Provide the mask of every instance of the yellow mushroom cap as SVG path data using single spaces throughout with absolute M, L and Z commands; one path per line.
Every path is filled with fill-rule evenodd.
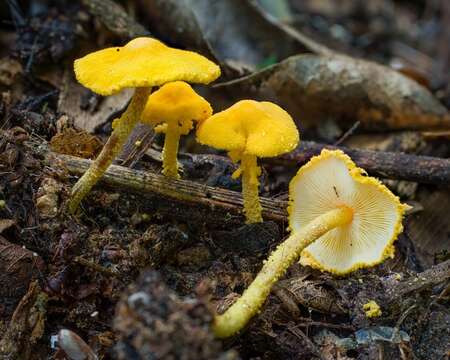
M 156 39 L 141 37 L 131 41 L 124 46 L 108 48 L 91 53 L 75 61 L 74 68 L 77 80 L 84 86 L 101 95 L 109 95 L 119 92 L 124 88 L 137 87 L 146 87 L 159 86 L 170 81 L 182 80 L 194 83 L 202 83 L 207 84 L 220 76 L 220 68 L 215 64 L 204 57 L 194 52 L 171 48 Z
M 394 248 L 393 243 L 402 229 L 402 218 L 407 206 L 402 204 L 396 196 L 379 181 L 374 178 L 366 176 L 364 170 L 357 167 L 349 157 L 341 151 L 323 150 L 319 156 L 315 156 L 304 166 L 300 169 L 290 184 L 289 224 L 291 231 L 296 231 L 324 213 L 342 206 L 346 206 L 353 210 L 353 221 L 347 225 L 331 230 L 302 251 L 300 263 L 337 274 L 342 275 L 361 268 L 373 266 L 394 255 Z
M 270 102 L 260 102 L 252 100 L 242 100 L 225 110 L 215 114 L 201 123 L 197 131 L 197 140 L 201 143 L 220 149 L 231 151 L 240 151 L 260 157 L 271 157 L 291 151 L 296 147 L 299 141 L 299 133 L 293 120 L 289 114 L 277 105 Z
M 209 103 L 202 97 L 195 92 L 189 84 L 180 81 L 164 84 L 161 88 L 150 95 L 142 114 L 141 121 L 154 126 L 161 123 L 167 123 L 173 121 L 177 122 L 180 127 L 182 134 L 186 134 L 192 129 L 193 121 L 201 121 L 211 116 L 212 109 Z

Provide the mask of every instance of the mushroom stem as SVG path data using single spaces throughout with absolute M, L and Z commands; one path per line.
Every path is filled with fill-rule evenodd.
M 248 288 L 243 294 L 224 314 L 216 316 L 213 328 L 216 336 L 220 338 L 225 338 L 231 336 L 241 330 L 256 313 L 257 313 L 269 294 L 273 284 L 282 276 L 290 265 L 299 258 L 302 250 L 329 231 L 337 227 L 346 225 L 352 221 L 353 217 L 353 210 L 347 207 L 342 207 L 334 209 L 319 216 L 303 228 L 295 232 L 281 244 L 275 250 L 264 264 L 261 270 Z
M 113 131 L 111 135 L 100 153 L 90 167 L 74 186 L 71 193 L 71 197 L 68 204 L 68 212 L 74 214 L 83 198 L 89 193 L 93 186 L 97 183 L 121 150 L 131 132 L 139 120 L 148 98 L 151 92 L 151 88 L 136 88 L 130 104 L 120 118 L 113 121 Z
M 162 173 L 167 176 L 178 179 L 180 178 L 178 171 L 177 153 L 179 144 L 180 134 L 177 124 L 172 122 L 168 122 L 165 137 L 165 141 L 162 155 L 163 161 L 163 168 Z
M 241 158 L 242 180 L 242 188 L 244 207 L 244 212 L 246 216 L 246 223 L 257 223 L 263 221 L 261 213 L 262 209 L 259 199 L 259 182 L 258 178 L 261 174 L 261 170 L 257 163 L 257 158 L 255 155 L 243 154 Z

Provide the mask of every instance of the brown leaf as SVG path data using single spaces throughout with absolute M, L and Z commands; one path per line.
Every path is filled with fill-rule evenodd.
M 256 97 L 262 100 L 272 100 L 286 108 L 302 127 L 312 127 L 327 119 L 333 119 L 340 124 L 349 125 L 358 120 L 365 129 L 415 129 L 450 128 L 450 116 L 446 108 L 439 103 L 429 91 L 414 81 L 391 69 L 373 62 L 356 59 L 342 55 L 331 55 L 325 56 L 308 54 L 290 57 L 280 63 L 248 76 L 232 81 L 216 85 L 216 90 L 227 90 L 233 97 L 240 98 L 244 96 L 248 98 Z
M 446 189 L 435 190 L 431 191 L 426 188 L 421 188 L 417 195 L 417 199 L 423 207 L 423 211 L 417 213 L 408 218 L 406 227 L 409 235 L 416 249 L 416 254 L 419 258 L 421 262 L 427 266 L 433 265 L 437 257 L 450 253 L 450 223 L 449 219 L 450 207 L 450 190 Z
M 15 310 L 7 330 L 0 342 L 0 358 L 5 359 L 17 360 L 24 359 L 29 359 L 34 346 L 44 333 L 45 327 L 45 309 L 47 301 L 47 295 L 41 291 L 37 281 L 31 283 L 28 291 L 22 299 Z
M 84 131 L 77 131 L 72 128 L 67 128 L 53 137 L 50 142 L 50 147 L 52 151 L 67 155 L 71 155 L 84 158 L 95 158 L 95 157 L 101 149 L 102 145 L 101 141 L 96 137 Z
M 295 299 L 297 303 L 320 312 L 338 314 L 342 315 L 347 313 L 342 299 L 334 292 L 323 286 L 320 282 L 314 281 L 307 281 L 300 278 L 292 278 L 292 279 L 281 281 L 278 286 L 287 290 Z
M 118 94 L 104 98 L 100 103 L 96 109 L 92 110 L 82 108 L 82 99 L 88 91 L 75 81 L 72 69 L 69 69 L 64 75 L 62 88 L 58 103 L 58 112 L 67 114 L 74 119 L 74 124 L 75 128 L 84 130 L 90 133 L 94 131 L 96 127 L 104 123 L 117 112 L 125 108 L 132 94 L 132 90 L 126 90 L 122 91 Z
M 147 16 L 155 32 L 162 38 L 168 39 L 172 42 L 194 49 L 220 62 L 225 71 L 230 68 L 239 72 L 255 69 L 265 63 L 279 61 L 293 54 L 306 51 L 306 46 L 267 19 L 264 13 L 251 1 L 235 0 L 222 1 L 196 0 L 179 1 L 175 0 L 141 0 L 142 10 Z
M 44 264 L 41 258 L 30 251 L 20 246 L 10 243 L 4 238 L 0 236 L 0 304 L 5 306 L 5 313 L 1 313 L 0 317 L 9 316 L 19 300 L 25 293 L 31 281 L 37 277 L 39 273 L 39 269 L 43 269 Z
M 134 20 L 131 16 L 127 14 L 123 7 L 114 1 L 110 0 L 82 0 L 83 5 L 85 5 L 89 12 L 96 17 L 111 31 L 117 35 L 125 39 L 131 39 L 140 36 L 149 35 L 149 32 L 141 25 Z

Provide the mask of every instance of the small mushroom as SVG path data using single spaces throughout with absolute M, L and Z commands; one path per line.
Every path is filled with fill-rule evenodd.
M 84 86 L 101 95 L 111 95 L 119 92 L 125 88 L 135 88 L 135 92 L 129 106 L 119 119 L 113 120 L 113 132 L 101 152 L 91 166 L 75 185 L 72 191 L 68 207 L 69 213 L 74 213 L 81 201 L 98 181 L 121 150 L 129 135 L 140 118 L 151 91 L 151 87 L 160 86 L 168 82 L 180 80 L 196 83 L 208 84 L 220 75 L 220 68 L 212 62 L 200 55 L 193 52 L 170 48 L 156 39 L 141 37 L 133 40 L 122 47 L 114 47 L 101 50 L 87 55 L 75 61 L 74 68 L 77 80 Z
M 193 127 L 193 121 L 201 122 L 212 115 L 212 108 L 208 102 L 194 91 L 189 84 L 181 81 L 176 81 L 164 85 L 150 96 L 143 112 L 141 120 L 142 122 L 153 126 L 158 125 L 155 130 L 165 133 L 165 141 L 163 151 L 163 174 L 170 177 L 179 178 L 177 159 L 177 155 L 180 136 L 188 134 Z
M 232 176 L 236 178 L 242 175 L 242 188 L 244 204 L 244 211 L 247 223 L 253 223 L 262 222 L 261 209 L 259 198 L 259 182 L 258 178 L 261 173 L 261 169 L 257 164 L 257 157 L 273 157 L 293 150 L 299 142 L 299 133 L 293 120 L 289 114 L 280 107 L 270 102 L 260 102 L 252 100 L 242 100 L 227 109 L 212 116 L 200 123 L 197 132 L 197 140 L 201 143 L 220 149 L 226 150 L 233 161 L 240 161 L 240 167 Z
M 372 177 L 368 177 L 363 169 L 357 167 L 351 159 L 341 151 L 335 151 L 323 150 L 320 156 L 314 158 L 305 166 L 301 168 L 290 184 L 289 228 L 294 233 L 302 229 L 323 214 L 338 209 L 348 209 L 352 214 L 352 221 L 345 226 L 341 226 L 327 233 L 301 252 L 300 264 L 309 266 L 338 275 L 343 275 L 359 269 L 376 265 L 388 258 L 394 256 L 394 248 L 393 243 L 402 229 L 402 217 L 404 212 L 409 206 L 400 203 L 399 199 L 385 186 L 378 180 Z
M 290 199 L 289 211 L 290 237 L 277 247 L 265 263 L 253 282 L 240 298 L 223 314 L 216 317 L 213 329 L 218 337 L 228 337 L 241 330 L 258 311 L 266 299 L 273 285 L 285 272 L 292 263 L 302 256 L 302 262 L 336 274 L 343 275 L 360 268 L 373 266 L 394 255 L 393 243 L 402 229 L 402 217 L 408 206 L 400 203 L 399 199 L 393 194 L 377 179 L 365 176 L 364 170 L 357 168 L 351 159 L 341 151 L 323 150 L 319 156 L 314 157 L 300 169 L 290 183 L 289 193 Z
M 370 300 L 370 301 L 366 303 L 363 305 L 363 309 L 365 312 L 367 318 L 371 318 L 378 317 L 382 315 L 382 312 L 380 307 L 374 300 Z

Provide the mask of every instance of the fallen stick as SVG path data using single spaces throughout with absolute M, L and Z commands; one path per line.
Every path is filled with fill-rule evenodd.
M 401 153 L 377 151 L 354 149 L 345 147 L 328 145 L 307 141 L 303 141 L 296 150 L 276 158 L 268 158 L 263 160 L 268 163 L 284 165 L 285 167 L 300 166 L 306 163 L 312 156 L 317 155 L 325 148 L 330 149 L 340 149 L 350 156 L 356 164 L 366 170 L 369 174 L 383 178 L 412 181 L 421 183 L 450 186 L 450 159 L 446 159 L 426 156 L 418 156 Z
M 425 288 L 429 288 L 450 279 L 450 260 L 447 260 L 432 267 L 420 273 L 413 275 L 405 280 L 393 285 L 387 287 L 386 292 L 386 296 L 389 303 L 397 302 L 400 299 L 405 298 L 410 292 L 419 292 Z
M 363 150 L 359 150 L 304 141 L 294 152 L 277 158 L 266 159 L 267 163 L 278 164 L 290 167 L 303 165 L 313 156 L 320 153 L 323 148 L 340 149 L 349 154 L 358 165 L 367 170 L 370 174 L 386 178 L 390 178 L 442 185 L 450 185 L 450 160 L 431 157 L 410 155 L 399 153 Z M 174 199 L 199 204 L 211 208 L 218 207 L 224 210 L 242 215 L 242 195 L 237 192 L 209 186 L 186 180 L 174 180 L 156 173 L 133 170 L 119 166 L 111 166 L 102 181 L 111 186 L 149 193 L 156 193 Z M 287 221 L 286 201 L 262 197 L 263 216 L 267 219 L 278 221 Z M 70 156 L 53 153 L 51 156 L 55 158 L 74 175 L 82 175 L 90 165 L 91 161 Z M 193 155 L 194 158 L 209 155 Z
M 178 201 L 196 203 L 211 208 L 217 208 L 237 214 L 242 215 L 243 203 L 241 193 L 225 189 L 213 187 L 190 181 L 172 179 L 160 174 L 147 171 L 135 170 L 120 166 L 111 165 L 103 177 L 101 182 L 110 186 L 141 193 L 152 193 L 161 195 Z M 78 175 L 82 175 L 91 165 L 92 161 L 67 155 L 50 153 L 48 162 L 55 166 L 62 167 L 68 170 L 71 174 Z M 281 221 L 287 221 L 287 202 L 270 198 L 260 197 L 263 210 L 263 217 L 270 220 Z

